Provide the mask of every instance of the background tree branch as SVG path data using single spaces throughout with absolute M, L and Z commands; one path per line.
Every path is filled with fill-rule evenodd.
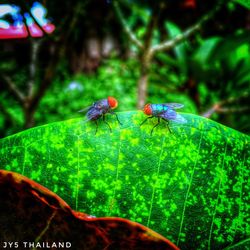
M 244 112 L 250 110 L 250 108 L 248 107 L 242 106 L 244 107 L 224 107 L 227 105 L 238 103 L 243 100 L 245 99 L 248 100 L 249 98 L 249 93 L 245 92 L 240 96 L 236 97 L 231 97 L 214 104 L 214 105 L 201 115 L 207 118 L 209 118 L 215 113 L 237 113 Z
M 42 39 L 38 40 L 31 39 L 31 59 L 29 67 L 29 75 L 30 73 L 29 79 L 27 83 L 28 95 L 29 98 L 33 98 L 32 97 L 34 93 L 34 89 L 35 79 L 37 68 L 37 62 L 38 54 L 40 47 L 42 43 Z
M 143 42 L 139 41 L 134 34 L 127 23 L 121 11 L 118 1 L 115 1 L 113 4 L 117 14 L 117 16 L 121 23 L 130 40 L 139 48 L 138 56 L 140 63 L 140 76 L 138 81 L 137 90 L 138 95 L 137 102 L 137 108 L 141 109 L 144 105 L 147 97 L 148 82 L 149 76 L 149 70 L 154 56 L 157 52 L 166 50 L 170 50 L 183 41 L 199 30 L 204 23 L 210 19 L 218 12 L 225 2 L 225 0 L 220 0 L 215 6 L 212 10 L 205 15 L 196 23 L 182 33 L 172 39 L 163 42 L 156 45 L 151 44 L 153 37 L 154 32 L 157 28 L 157 24 L 160 14 L 162 8 L 165 6 L 158 2 L 154 2 L 152 8 L 152 12 L 149 19 L 148 24 L 145 30 Z
M 225 2 L 225 0 L 221 0 L 218 4 L 216 4 L 214 8 L 208 13 L 201 18 L 198 22 L 187 29 L 180 34 L 173 38 L 173 39 L 165 41 L 159 44 L 152 47 L 151 49 L 151 53 L 154 54 L 157 52 L 167 50 L 169 50 L 175 47 L 175 46 L 188 38 L 201 28 L 203 24 L 212 18 L 221 8 Z
M 126 21 L 121 11 L 118 1 L 114 1 L 113 5 L 118 18 L 121 23 L 123 28 L 127 34 L 129 39 L 130 39 L 132 43 L 136 45 L 138 48 L 143 49 L 143 45 L 142 43 L 136 36 L 132 31 Z
M 25 101 L 25 97 L 24 92 L 23 94 L 11 79 L 9 76 L 3 74 L 2 77 L 9 90 L 9 91 L 19 103 L 23 106 Z

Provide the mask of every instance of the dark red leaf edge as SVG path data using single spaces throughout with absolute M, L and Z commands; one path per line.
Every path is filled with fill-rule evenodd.
M 158 249 L 175 250 L 179 249 L 172 242 L 148 228 L 138 223 L 130 221 L 125 219 L 108 217 L 102 218 L 96 218 L 83 213 L 72 210 L 67 203 L 57 195 L 41 185 L 19 174 L 10 171 L 0 170 L 0 244 L 7 244 L 3 242 L 16 242 L 20 248 L 34 244 L 38 249 L 43 246 L 50 249 L 57 249 L 60 241 L 61 246 L 66 246 L 66 241 L 70 245 L 70 249 L 78 250 L 90 250 L 94 249 L 107 250 L 128 250 L 132 249 L 139 250 L 156 250 Z

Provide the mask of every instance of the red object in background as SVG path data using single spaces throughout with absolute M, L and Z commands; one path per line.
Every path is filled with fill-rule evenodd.
M 20 38 L 24 38 L 28 37 L 28 32 L 25 26 L 26 25 L 22 25 L 19 27 L 15 26 L 11 26 L 7 29 L 0 28 L 0 39 L 5 39 Z
M 33 24 L 28 26 L 29 31 L 31 36 L 34 37 L 41 37 L 43 36 L 43 32 L 39 27 L 37 24 L 33 23 Z
M 186 8 L 195 9 L 196 7 L 196 0 L 185 0 L 183 4 L 183 7 Z
M 53 32 L 55 30 L 55 26 L 53 24 L 49 23 L 43 26 L 42 27 L 45 32 L 49 34 Z
M 33 23 L 32 25 L 28 26 L 29 31 L 31 36 L 34 37 L 42 37 L 44 33 L 44 31 L 49 34 L 50 33 L 52 33 L 54 31 L 55 27 L 53 24 L 49 24 L 42 26 L 42 31 L 41 29 L 37 24 Z
M 27 38 L 29 34 L 33 37 L 42 37 L 44 34 L 43 30 L 44 31 L 49 34 L 53 32 L 55 28 L 56 27 L 52 24 L 49 24 L 42 26 L 43 31 L 37 24 L 33 24 L 29 26 L 28 25 L 29 33 L 28 33 L 27 29 L 25 25 L 21 25 L 20 27 L 15 26 L 11 26 L 7 29 L 0 28 L 0 39 L 10 39 L 23 38 Z
M 55 30 L 55 26 L 46 18 L 47 10 L 43 6 L 43 5 L 38 2 L 34 2 L 32 6 L 30 11 L 33 15 L 31 17 L 29 13 L 22 13 L 17 5 L 4 4 L 0 4 L 0 39 L 8 39 L 27 38 L 29 35 L 33 37 L 42 37 L 45 33 L 50 34 Z

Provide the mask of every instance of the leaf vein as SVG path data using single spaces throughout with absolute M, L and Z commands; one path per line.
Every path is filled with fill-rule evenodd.
M 179 244 L 180 238 L 180 237 L 182 230 L 185 214 L 187 204 L 188 196 L 189 195 L 192 183 L 195 170 L 196 166 L 197 166 L 198 158 L 201 146 L 202 138 L 203 138 L 203 134 L 202 132 L 200 138 L 199 142 L 198 149 L 195 161 L 194 168 L 193 166 L 191 177 L 186 194 L 184 202 L 183 210 L 182 214 L 180 227 L 177 241 L 177 245 Z
M 80 163 L 80 157 L 79 142 L 80 138 L 79 137 L 81 136 L 77 136 L 77 174 L 76 189 L 75 204 L 75 209 L 77 212 L 78 208 L 79 190 L 79 179 Z
M 150 222 L 152 213 L 153 206 L 153 202 L 155 194 L 156 185 L 158 178 L 160 169 L 161 161 L 163 150 L 163 146 L 165 142 L 166 137 L 163 137 L 162 141 L 161 150 L 159 157 L 157 171 L 157 177 L 153 187 L 153 190 L 150 203 L 150 207 L 148 219 L 147 223 L 147 227 L 149 227 Z
M 240 185 L 239 199 L 240 197 L 239 206 L 239 210 L 238 217 L 240 217 L 241 212 L 242 208 L 241 203 L 242 205 L 243 190 L 244 174 L 243 168 L 244 168 L 246 157 L 246 153 L 244 152 L 242 164 L 241 162 L 240 173 L 241 178 L 240 183 L 241 187 Z M 236 232 L 239 225 L 238 219 L 237 221 L 236 228 L 235 227 L 234 239 L 236 236 Z
M 116 185 L 118 181 L 119 177 L 119 172 L 118 170 L 120 162 L 120 158 L 121 144 L 121 136 L 119 132 L 119 143 L 117 160 L 116 165 L 116 175 L 115 184 L 113 192 L 112 198 L 110 202 L 109 208 L 109 212 L 111 213 L 111 209 L 112 210 L 114 206 L 113 205 L 115 201 L 116 191 Z
M 214 222 L 216 214 L 216 212 L 219 200 L 221 188 L 222 179 L 222 175 L 221 174 L 219 184 L 217 197 L 214 210 L 212 218 L 212 222 L 211 223 L 209 235 L 208 242 L 208 249 L 210 250 L 211 248 L 212 232 Z M 224 154 L 222 166 L 222 171 L 224 168 L 225 159 L 227 148 L 228 140 L 226 140 L 226 142 Z

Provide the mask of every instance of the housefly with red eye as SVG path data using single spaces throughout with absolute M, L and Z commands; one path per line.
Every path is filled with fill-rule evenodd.
M 91 106 L 79 111 L 80 112 L 86 112 L 86 116 L 87 120 L 94 121 L 96 125 L 96 129 L 95 134 L 96 134 L 98 129 L 98 125 L 97 120 L 101 118 L 102 116 L 103 121 L 106 123 L 110 130 L 111 133 L 112 131 L 112 130 L 110 126 L 106 120 L 105 119 L 105 114 L 109 113 L 115 115 L 117 120 L 120 125 L 122 125 L 118 118 L 117 114 L 112 110 L 118 106 L 118 102 L 114 97 L 110 97 L 110 95 L 108 98 L 104 99 L 94 102 Z
M 141 126 L 149 119 L 155 117 L 159 118 L 158 119 L 158 123 L 154 125 L 152 129 L 150 134 L 152 135 L 154 129 L 160 124 L 160 119 L 164 120 L 167 124 L 168 129 L 170 133 L 172 133 L 168 125 L 169 125 L 169 120 L 171 120 L 178 123 L 185 123 L 187 122 L 185 118 L 179 114 L 176 113 L 175 109 L 178 109 L 183 107 L 184 106 L 183 104 L 175 103 L 165 103 L 163 104 L 147 104 L 145 105 L 143 110 L 146 115 L 151 115 L 151 116 L 146 118 L 140 125 Z

